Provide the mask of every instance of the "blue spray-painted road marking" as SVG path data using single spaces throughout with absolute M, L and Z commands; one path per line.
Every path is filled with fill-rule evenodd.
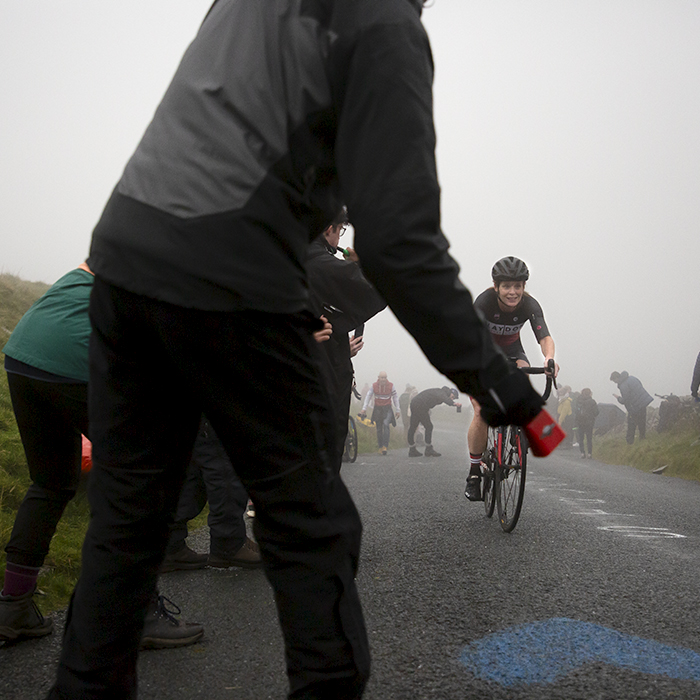
M 599 662 L 644 673 L 684 680 L 700 680 L 700 654 L 686 648 L 670 646 L 626 634 L 598 625 L 565 618 L 554 618 L 549 620 L 514 627 L 473 642 L 463 649 L 460 659 L 466 669 L 480 679 L 495 682 L 505 686 L 554 683 L 586 663 Z

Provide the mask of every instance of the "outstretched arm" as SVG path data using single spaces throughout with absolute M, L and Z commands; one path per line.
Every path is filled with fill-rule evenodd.
M 555 350 L 555 344 L 553 338 L 550 336 L 546 336 L 539 341 L 542 353 L 544 357 L 544 365 L 546 367 L 550 359 L 554 360 Z M 554 377 L 558 376 L 559 366 L 555 361 Z

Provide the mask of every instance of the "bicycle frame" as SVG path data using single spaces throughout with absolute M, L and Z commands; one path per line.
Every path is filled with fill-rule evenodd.
M 500 525 L 505 532 L 512 532 L 518 521 L 522 509 L 527 469 L 528 442 L 524 433 L 519 426 L 504 425 L 506 426 L 490 427 L 488 431 L 487 448 L 484 461 L 486 468 L 483 473 L 484 503 L 487 517 L 491 517 L 497 505 Z M 529 374 L 537 374 L 554 371 L 553 360 L 548 367 L 525 367 L 519 369 Z M 557 386 L 552 373 L 548 373 L 546 387 L 543 396 L 544 401 L 550 396 L 552 386 Z

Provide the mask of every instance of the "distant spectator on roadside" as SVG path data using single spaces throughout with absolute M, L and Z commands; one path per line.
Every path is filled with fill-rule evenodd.
M 578 438 L 578 442 L 581 454 L 581 458 L 592 458 L 593 431 L 596 418 L 600 412 L 597 403 L 592 396 L 592 392 L 590 388 L 583 388 L 575 404 L 575 411 L 574 420 L 577 430 Z M 584 447 L 587 441 L 587 451 Z
M 653 401 L 653 397 L 645 390 L 640 380 L 624 371 L 620 373 L 615 371 L 611 373 L 610 380 L 617 384 L 621 395 L 613 394 L 619 403 L 625 406 L 628 416 L 627 443 L 631 445 L 634 441 L 636 430 L 638 430 L 640 439 L 645 439 L 647 406 Z
M 399 397 L 399 407 L 401 415 L 401 419 L 405 437 L 407 435 L 409 427 L 410 403 L 413 398 L 417 395 L 417 388 L 407 382 L 404 392 Z
M 462 403 L 456 403 L 459 393 L 457 389 L 444 386 L 440 388 L 426 389 L 415 396 L 410 404 L 411 416 L 407 438 L 409 445 L 409 457 L 415 457 L 422 456 L 415 446 L 414 437 L 419 424 L 425 426 L 425 457 L 438 457 L 442 456 L 432 447 L 432 438 L 433 426 L 430 416 L 430 410 L 443 402 L 449 406 L 456 406 L 459 412 Z
M 564 386 L 559 389 L 558 394 L 559 399 L 557 409 L 558 423 L 566 433 L 566 437 L 560 447 L 567 449 L 571 448 L 573 444 L 573 428 L 574 424 L 573 413 L 573 400 L 571 394 L 571 386 Z
M 691 383 L 691 395 L 694 397 L 696 401 L 700 401 L 698 394 L 698 390 L 700 387 L 700 352 L 697 357 L 692 378 Z
M 396 420 L 400 415 L 400 411 L 397 392 L 392 383 L 388 381 L 388 376 L 385 371 L 381 371 L 378 376 L 378 380 L 372 385 L 365 398 L 360 416 L 364 419 L 370 403 L 374 400 L 374 406 L 371 419 L 376 425 L 377 433 L 378 450 L 381 455 L 387 455 L 390 438 L 390 426 L 396 426 Z

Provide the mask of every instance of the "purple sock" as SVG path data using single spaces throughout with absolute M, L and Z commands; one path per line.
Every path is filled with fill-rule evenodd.
M 40 567 L 31 567 L 19 565 L 11 562 L 7 562 L 4 580 L 4 584 L 1 595 L 17 597 L 34 590 L 37 582 Z

